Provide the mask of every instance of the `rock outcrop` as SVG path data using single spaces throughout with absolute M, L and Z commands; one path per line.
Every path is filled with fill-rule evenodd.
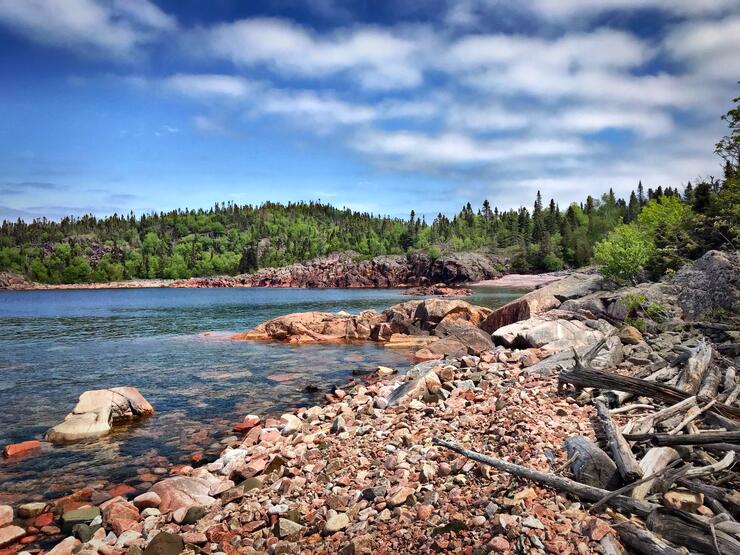
M 679 287 L 678 296 L 678 301 L 683 311 L 684 318 L 691 321 L 712 320 L 722 315 L 733 316 L 740 314 L 740 255 L 738 251 L 731 252 L 709 251 L 692 264 L 687 265 L 677 272 L 671 281 L 675 285 Z
M 490 333 L 504 326 L 517 322 L 558 307 L 563 301 L 585 295 L 598 289 L 601 278 L 598 274 L 591 274 L 575 273 L 530 292 L 515 300 L 495 310 L 480 327 Z
M 364 261 L 354 252 L 343 252 L 320 257 L 304 262 L 277 268 L 264 268 L 252 274 L 187 279 L 175 281 L 172 287 L 240 287 L 355 288 L 384 288 L 408 285 L 456 284 L 500 277 L 508 266 L 508 260 L 484 253 L 454 253 L 432 260 L 426 253 L 414 253 L 407 255 L 392 255 L 380 256 Z
M 66 416 L 64 421 L 50 429 L 45 435 L 46 440 L 52 442 L 67 442 L 104 436 L 110 432 L 113 424 L 123 421 L 128 421 L 149 416 L 155 412 L 153 408 L 139 392 L 135 387 L 117 387 L 108 389 L 87 391 L 82 394 L 72 412 Z

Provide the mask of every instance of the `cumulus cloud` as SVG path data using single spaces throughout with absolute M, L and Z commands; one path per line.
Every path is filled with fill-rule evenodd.
M 194 97 L 205 97 L 242 98 L 254 91 L 256 85 L 243 78 L 237 76 L 221 74 L 175 74 L 162 80 L 162 84 L 166 89 L 182 95 Z
M 0 0 L 0 23 L 35 42 L 55 47 L 75 49 L 91 56 L 106 54 L 116 57 L 129 57 L 137 47 L 149 42 L 161 32 L 174 30 L 177 22 L 149 0 L 116 0 L 112 2 L 100 0 Z
M 674 27 L 667 36 L 664 43 L 665 49 L 671 57 L 686 64 L 693 75 L 705 78 L 725 80 L 740 77 L 740 28 L 740 14 L 719 20 L 712 20 L 692 21 Z

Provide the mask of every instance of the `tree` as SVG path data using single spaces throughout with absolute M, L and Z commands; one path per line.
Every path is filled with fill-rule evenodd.
M 642 273 L 654 250 L 654 244 L 633 224 L 619 226 L 604 240 L 596 244 L 594 248 L 594 258 L 600 270 L 604 276 L 618 282 L 627 282 L 636 283 L 636 278 Z

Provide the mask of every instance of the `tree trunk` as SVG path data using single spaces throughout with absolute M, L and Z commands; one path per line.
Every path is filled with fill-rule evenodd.
M 642 555 L 684 555 L 683 551 L 671 547 L 654 534 L 630 522 L 620 522 L 614 527 L 617 532 L 622 543 L 628 547 L 633 552 Z
M 679 458 L 678 452 L 672 448 L 668 447 L 654 447 L 649 449 L 641 461 L 640 465 L 645 476 L 649 476 L 662 470 L 673 461 Z M 632 497 L 636 499 L 643 499 L 650 493 L 652 488 L 655 484 L 657 480 L 651 480 L 635 487 L 632 491 Z
M 615 464 L 609 456 L 588 438 L 584 436 L 570 436 L 565 442 L 566 453 L 569 459 L 576 455 L 577 457 L 571 465 L 571 471 L 578 482 L 605 489 L 615 489 L 621 485 L 621 480 Z
M 691 350 L 676 387 L 692 395 L 698 392 L 712 358 L 712 346 L 703 341 L 696 348 Z
M 736 445 L 740 444 L 740 431 L 707 431 L 696 434 L 673 435 L 665 433 L 631 434 L 624 437 L 630 441 L 641 441 L 650 440 L 654 444 L 660 446 L 685 445 L 696 445 L 718 443 L 725 442 Z
M 718 547 L 721 555 L 734 555 L 740 552 L 740 542 L 721 530 L 712 530 L 708 522 L 703 521 L 693 515 L 674 509 L 658 508 L 648 516 L 646 523 L 649 530 L 658 534 L 670 542 L 703 553 L 716 555 Z

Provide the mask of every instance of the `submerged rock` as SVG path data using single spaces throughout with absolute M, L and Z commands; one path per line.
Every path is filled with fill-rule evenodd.
M 154 413 L 154 409 L 135 387 L 119 387 L 108 389 L 87 391 L 81 395 L 77 404 L 71 413 L 66 416 L 64 421 L 50 429 L 45 435 L 46 440 L 52 442 L 65 442 L 104 436 L 109 433 L 113 424 L 117 422 L 137 419 L 149 416 Z

